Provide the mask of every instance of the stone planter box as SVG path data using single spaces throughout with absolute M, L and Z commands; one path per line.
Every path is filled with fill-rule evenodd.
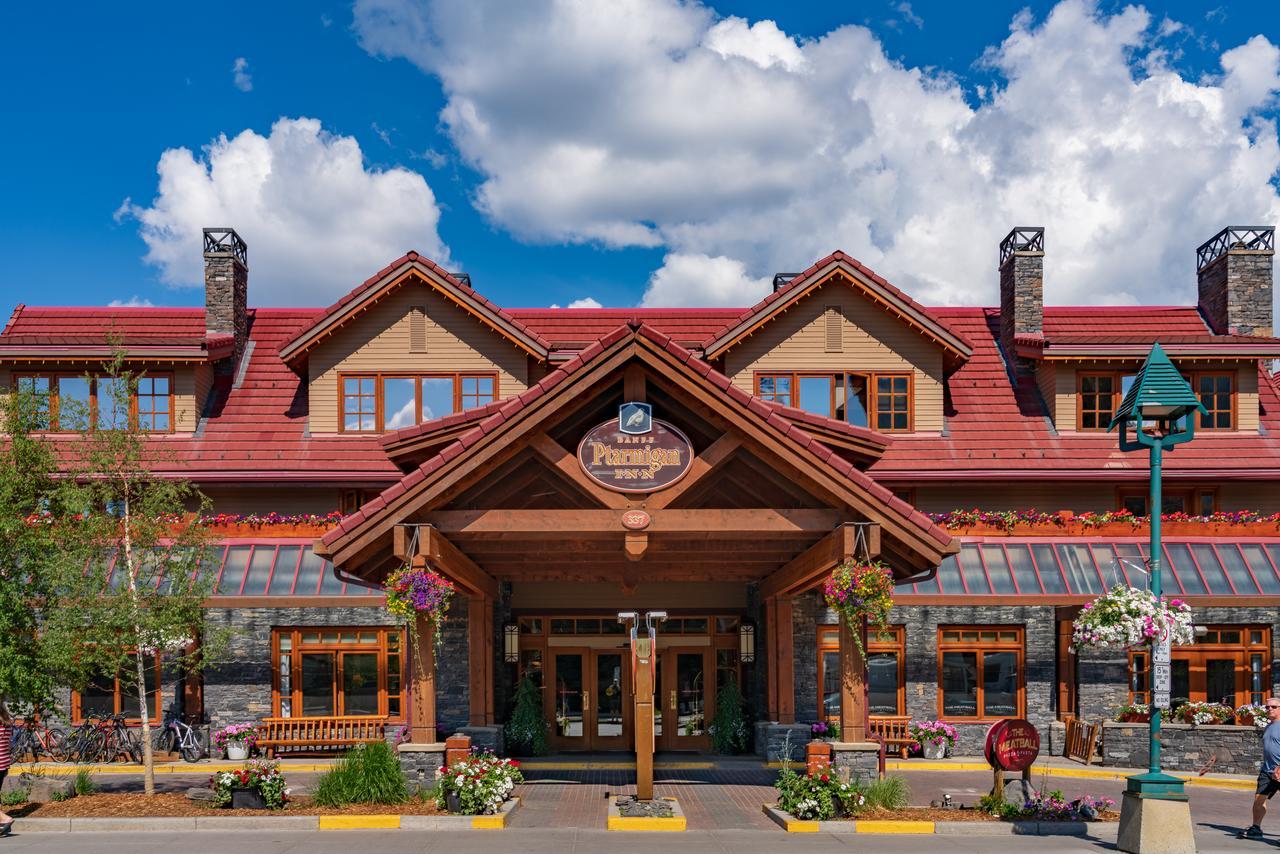
M 1254 727 L 1205 725 L 1201 726 L 1164 722 L 1161 726 L 1161 765 L 1166 770 L 1254 775 L 1258 772 L 1261 756 L 1261 734 Z M 1104 766 L 1144 768 L 1149 764 L 1149 723 L 1104 722 L 1100 752 Z

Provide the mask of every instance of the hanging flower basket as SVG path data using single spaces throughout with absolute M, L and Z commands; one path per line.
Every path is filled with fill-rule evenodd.
M 862 658 L 867 661 L 861 638 L 861 625 L 864 618 L 870 623 L 881 628 L 886 627 L 893 604 L 893 575 L 889 568 L 878 562 L 859 562 L 850 560 L 842 564 L 833 571 L 824 588 L 824 594 L 827 605 L 838 613 L 849 627 Z
M 1076 649 L 1085 648 L 1122 650 L 1155 642 L 1167 636 L 1175 646 L 1194 643 L 1194 628 L 1190 607 L 1177 598 L 1169 601 L 1156 597 L 1150 592 L 1123 586 L 1116 586 L 1083 607 L 1074 622 L 1072 644 Z
M 414 642 L 413 647 L 417 650 L 417 616 L 425 617 L 432 627 L 437 651 L 442 643 L 441 627 L 451 598 L 455 591 L 455 585 L 439 574 L 427 568 L 414 568 L 405 566 L 392 573 L 384 583 L 387 610 L 401 619 L 408 629 Z

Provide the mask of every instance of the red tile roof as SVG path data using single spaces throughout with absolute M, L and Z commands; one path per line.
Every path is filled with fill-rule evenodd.
M 710 336 L 720 331 L 741 314 L 741 309 L 622 309 L 612 308 L 590 309 L 515 308 L 507 310 L 511 315 L 542 336 L 556 348 L 569 349 L 586 345 L 624 323 L 645 323 L 671 336 L 685 346 L 697 347 Z

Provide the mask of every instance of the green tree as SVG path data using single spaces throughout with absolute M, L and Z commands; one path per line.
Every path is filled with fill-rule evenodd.
M 513 711 L 505 727 L 506 748 L 509 754 L 540 756 L 548 752 L 547 727 L 543 712 L 541 693 L 530 675 L 526 674 L 518 686 Z
M 736 680 L 731 678 L 718 690 L 716 698 L 716 713 L 711 723 L 710 730 L 715 751 L 721 754 L 735 754 L 744 752 L 748 744 L 750 732 L 745 712 L 745 702 Z
M 86 674 L 84 660 L 76 654 L 80 633 L 41 625 L 43 615 L 61 612 L 90 592 L 91 583 L 82 572 L 89 554 L 80 535 L 79 508 L 64 482 L 57 478 L 58 463 L 54 448 L 42 432 L 48 429 L 49 398 L 32 382 L 21 382 L 0 399 L 0 428 L 5 434 L 0 446 L 0 699 L 22 713 L 29 709 L 55 711 L 60 686 L 82 684 Z
M 215 576 L 204 559 L 206 535 L 198 520 L 209 502 L 187 479 L 155 471 L 171 457 L 163 451 L 164 440 L 143 430 L 131 408 L 142 375 L 127 370 L 120 350 L 94 379 L 96 390 L 94 407 L 74 414 L 82 429 L 70 461 L 78 503 L 84 510 L 81 535 L 95 554 L 111 558 L 89 562 L 96 595 L 80 604 L 74 613 L 51 614 L 47 622 L 65 631 L 77 626 L 82 633 L 81 655 L 97 672 L 118 674 L 123 686 L 137 697 L 140 710 L 145 792 L 154 794 L 154 767 L 146 675 L 148 658 L 156 652 L 188 672 L 203 668 L 225 641 L 225 634 L 205 630 L 202 603 L 213 591 Z

